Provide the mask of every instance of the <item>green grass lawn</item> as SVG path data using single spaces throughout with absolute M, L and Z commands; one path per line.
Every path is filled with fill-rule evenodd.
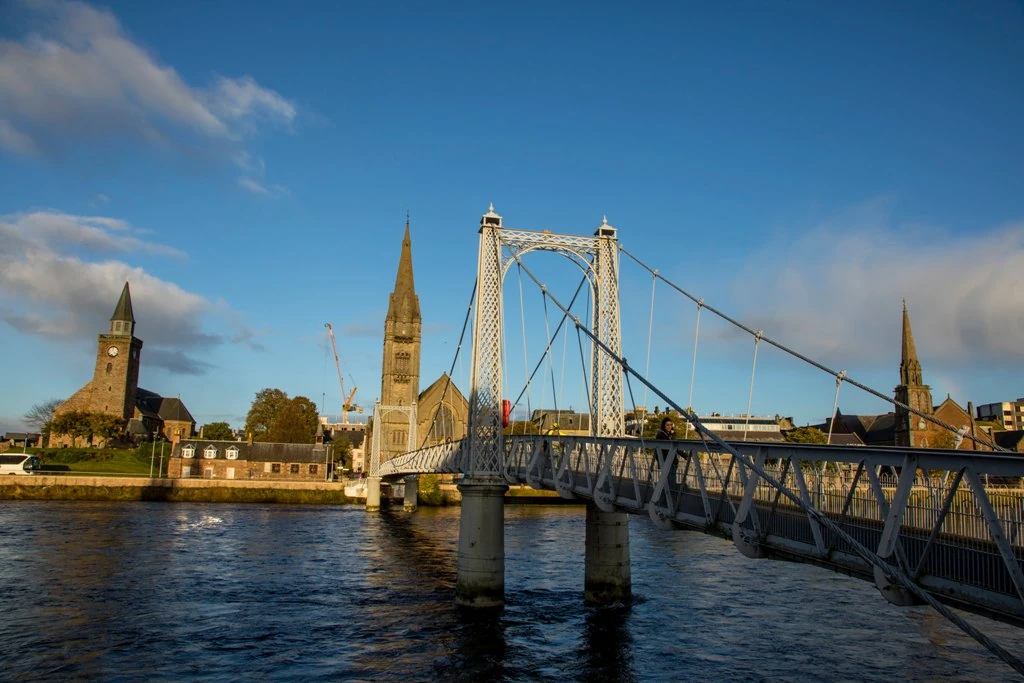
M 86 474 L 103 475 L 150 476 L 152 444 L 144 444 L 136 449 L 90 448 L 46 449 L 28 449 L 30 453 L 34 453 L 40 457 L 44 473 Z M 160 444 L 157 444 L 152 465 L 154 476 L 159 476 L 157 471 L 160 461 Z M 169 444 L 165 444 L 163 461 L 166 468 L 170 452 Z

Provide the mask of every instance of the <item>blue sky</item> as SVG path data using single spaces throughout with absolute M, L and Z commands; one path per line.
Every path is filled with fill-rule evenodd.
M 590 234 L 606 214 L 626 248 L 686 289 L 769 335 L 888 393 L 898 381 L 901 298 L 908 301 L 925 376 L 935 396 L 982 403 L 1024 397 L 1024 11 L 1019 3 L 640 3 L 451 3 L 115 2 L 98 4 L 12 1 L 0 3 L 0 270 L 0 431 L 21 428 L 20 416 L 34 403 L 68 396 L 90 379 L 95 348 L 125 280 L 130 280 L 144 350 L 140 386 L 183 399 L 201 424 L 222 419 L 240 427 L 255 392 L 266 386 L 308 396 L 338 414 L 339 392 L 323 323 L 335 325 L 347 386 L 358 385 L 357 402 L 368 407 L 379 394 L 382 330 L 407 210 L 411 213 L 415 273 L 424 321 L 422 388 L 451 365 L 475 272 L 478 220 L 491 201 L 510 227 Z M 704 316 L 692 403 L 701 412 L 741 413 L 747 406 L 753 344 Z M 831 411 L 835 382 L 763 348 L 758 358 L 752 411 L 818 422 Z M 649 364 L 658 384 L 685 405 L 689 395 L 695 307 L 659 286 Z M 626 259 L 622 262 L 623 344 L 633 366 L 646 367 L 651 278 Z M 523 367 L 517 281 L 507 282 L 510 367 Z M 525 297 L 529 348 L 542 346 L 543 311 L 536 293 Z M 839 404 L 847 412 L 883 412 L 886 405 L 844 387 Z M 576 275 L 539 257 L 537 268 L 572 293 Z M 580 359 L 563 350 L 547 375 Z M 454 377 L 466 389 L 468 357 Z M 533 394 L 532 405 L 551 404 L 549 395 Z

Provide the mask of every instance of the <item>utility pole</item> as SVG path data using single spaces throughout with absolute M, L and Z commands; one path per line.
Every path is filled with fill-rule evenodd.
M 163 468 L 164 448 L 164 444 L 162 441 L 161 446 L 161 453 L 159 463 L 159 470 L 158 474 L 161 479 L 163 476 Z
M 155 430 L 150 438 L 152 438 L 151 459 L 151 465 L 149 475 L 151 479 L 153 476 L 153 471 L 155 455 L 155 443 L 156 435 Z

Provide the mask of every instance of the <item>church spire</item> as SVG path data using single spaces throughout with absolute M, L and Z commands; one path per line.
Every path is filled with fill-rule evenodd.
M 411 250 L 410 225 L 408 215 L 406 223 L 399 264 L 394 289 L 390 297 L 387 319 L 399 320 L 420 321 L 420 312 L 418 298 L 415 292 Z
M 130 295 L 129 283 L 126 281 L 119 300 L 115 309 L 110 319 L 110 333 L 112 334 L 129 336 L 133 334 L 135 322 Z
M 902 348 L 900 368 L 901 384 L 908 386 L 923 384 L 921 367 L 917 354 L 907 307 L 904 299 L 903 307 Z

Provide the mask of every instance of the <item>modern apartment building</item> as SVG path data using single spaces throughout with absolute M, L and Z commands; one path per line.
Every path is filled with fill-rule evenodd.
M 979 405 L 976 409 L 977 419 L 996 422 L 1000 424 L 1007 430 L 1024 430 L 1024 398 L 1019 398 L 1015 401 L 1009 402 L 1008 401 Z

